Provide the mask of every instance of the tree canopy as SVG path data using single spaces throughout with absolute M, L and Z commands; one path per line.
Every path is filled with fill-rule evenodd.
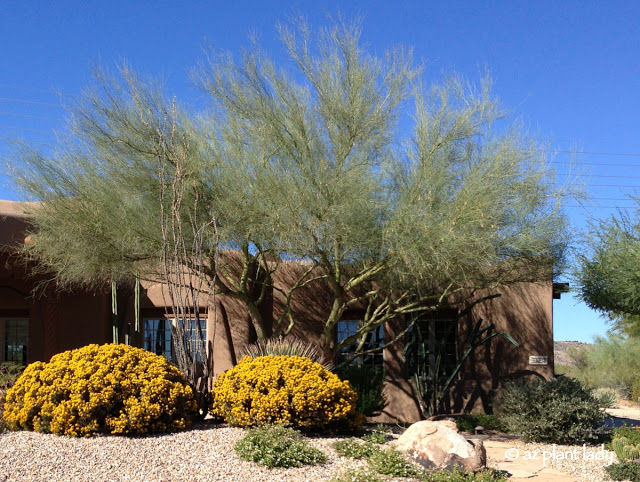
M 326 282 L 333 296 L 333 308 L 327 319 L 322 342 L 329 347 L 335 323 L 353 306 L 366 306 L 366 316 L 359 333 L 334 347 L 335 352 L 358 339 L 363 344 L 367 333 L 396 316 L 436 308 L 455 294 L 518 282 L 547 280 L 562 260 L 566 241 L 566 224 L 561 208 L 563 194 L 557 187 L 541 146 L 527 137 L 520 125 L 509 122 L 493 95 L 488 77 L 474 85 L 454 76 L 428 89 L 409 51 L 397 47 L 376 57 L 362 45 L 358 24 L 336 24 L 315 32 L 302 23 L 278 29 L 290 60 L 279 65 L 257 46 L 242 53 L 239 59 L 213 51 L 194 72 L 194 80 L 210 103 L 205 111 L 181 105 L 153 81 L 142 79 L 125 66 L 113 75 L 98 69 L 95 82 L 72 106 L 69 137 L 62 140 L 56 151 L 47 156 L 27 147 L 20 151 L 18 180 L 32 198 L 43 201 L 42 208 L 34 211 L 35 242 L 28 248 L 65 282 L 95 283 L 105 279 L 125 279 L 137 273 L 167 282 L 168 273 L 158 269 L 158 263 L 170 250 L 198 251 L 200 261 L 191 267 L 208 291 L 217 290 L 245 301 L 259 337 L 269 336 L 258 308 L 280 259 L 303 260 L 311 267 L 284 294 L 288 300 L 292 291 L 318 277 Z M 286 334 L 296 320 L 285 309 L 273 334 Z M 238 253 L 231 263 L 219 255 L 222 248 Z M 175 218 L 182 220 L 178 240 L 172 235 Z
M 631 335 L 640 336 L 640 223 L 634 218 L 625 213 L 621 212 L 605 220 L 592 223 L 577 259 L 577 267 L 574 273 L 578 295 L 588 306 L 608 317 L 613 323 L 613 327 Z

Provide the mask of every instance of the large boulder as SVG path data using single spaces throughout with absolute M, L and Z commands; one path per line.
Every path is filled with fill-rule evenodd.
M 468 440 L 458 433 L 455 422 L 448 420 L 442 421 L 421 421 L 413 424 L 401 435 L 395 443 L 395 447 L 426 468 L 446 469 L 450 470 L 457 466 L 469 471 L 476 472 L 486 467 L 486 453 L 482 440 Z

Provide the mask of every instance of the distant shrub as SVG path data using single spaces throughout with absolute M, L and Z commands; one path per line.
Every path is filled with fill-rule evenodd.
M 585 388 L 575 379 L 559 376 L 548 381 L 539 379 L 516 383 L 507 383 L 501 395 L 494 401 L 494 412 L 509 431 L 520 435 L 526 441 L 568 444 L 594 443 L 604 432 L 604 423 L 605 415 L 600 409 L 597 402 Z
M 95 433 L 136 434 L 171 432 L 187 428 L 196 412 L 196 404 L 192 390 L 186 382 L 181 372 L 164 358 L 142 349 L 129 346 L 112 344 L 103 346 L 92 345 L 54 355 L 48 363 L 37 362 L 30 364 L 7 394 L 4 417 L 9 428 L 16 430 L 21 429 L 73 436 L 88 436 Z
M 489 414 L 478 413 L 476 414 L 464 414 L 456 419 L 456 425 L 458 430 L 470 433 L 474 433 L 476 427 L 481 426 L 486 430 L 504 432 L 508 430 L 495 415 Z
M 356 411 L 356 402 L 357 396 L 348 383 L 340 380 L 337 376 L 311 360 L 297 356 L 275 356 L 271 355 L 256 358 L 246 357 L 237 365 L 220 375 L 213 386 L 213 401 L 210 413 L 223 419 L 229 424 L 243 427 L 260 426 L 272 424 L 283 424 L 307 430 L 314 429 L 325 429 L 339 431 L 356 431 L 360 429 L 365 417 Z
M 611 388 L 599 388 L 592 391 L 592 394 L 595 399 L 600 407 L 601 408 L 612 408 L 616 406 L 617 402 L 617 396 L 615 390 Z
M 234 449 L 243 460 L 251 461 L 269 467 L 296 467 L 324 463 L 327 459 L 325 454 L 319 450 L 309 446 L 301 437 L 299 433 L 293 429 L 280 426 L 266 426 L 249 429 L 244 436 L 235 444 Z
M 605 470 L 612 480 L 638 482 L 640 481 L 640 464 L 633 462 L 622 462 L 620 463 L 615 463 L 605 467 Z
M 626 398 L 632 396 L 631 389 L 636 378 L 636 374 L 640 372 L 640 339 L 636 337 L 629 337 L 615 333 L 602 337 L 595 337 L 593 345 L 587 345 L 576 348 L 571 347 L 567 350 L 567 354 L 572 360 L 573 367 L 555 367 L 558 373 L 562 370 L 569 376 L 577 379 L 585 386 L 591 388 L 612 388 L 618 391 L 621 397 Z
M 383 409 L 386 405 L 386 400 L 383 394 L 384 382 L 384 371 L 381 366 L 363 365 L 352 364 L 344 366 L 335 371 L 342 380 L 347 380 L 358 395 L 356 408 L 358 412 L 362 413 L 367 416 L 371 416 Z

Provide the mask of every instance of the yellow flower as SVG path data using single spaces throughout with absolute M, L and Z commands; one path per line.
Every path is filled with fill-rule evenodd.
M 71 436 L 87 436 L 99 432 L 126 434 L 141 434 L 150 432 L 182 430 L 190 426 L 191 420 L 196 411 L 196 403 L 192 391 L 177 368 L 161 357 L 141 349 L 122 345 L 90 345 L 83 348 L 62 353 L 54 356 L 49 363 L 36 362 L 30 365 L 7 394 L 4 417 L 10 428 L 33 430 Z
M 256 358 L 246 357 L 237 365 L 219 376 L 214 384 L 211 411 L 213 415 L 221 417 L 228 423 L 239 426 L 257 426 L 269 424 L 287 424 L 304 429 L 323 428 L 339 422 L 347 421 L 352 429 L 357 429 L 364 419 L 355 412 L 355 405 L 357 396 L 348 383 L 343 381 L 320 365 L 306 358 L 297 356 L 276 356 L 270 355 Z

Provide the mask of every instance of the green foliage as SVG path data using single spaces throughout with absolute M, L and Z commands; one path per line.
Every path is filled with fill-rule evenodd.
M 374 430 L 368 431 L 365 435 L 361 436 L 364 441 L 373 443 L 378 444 L 383 444 L 387 442 L 389 438 L 390 430 L 387 426 L 382 424 L 377 424 Z
M 477 414 L 465 414 L 457 418 L 456 419 L 456 425 L 458 430 L 473 434 L 477 426 L 482 426 L 486 430 L 503 432 L 507 432 L 506 428 L 496 416 L 491 414 L 475 413 Z
M 595 337 L 593 345 L 584 346 L 576 348 L 571 347 L 567 352 L 573 361 L 575 366 L 566 368 L 567 375 L 577 379 L 584 385 L 591 388 L 610 388 L 616 390 L 623 396 L 631 396 L 631 388 L 636 378 L 636 374 L 640 372 L 640 339 L 611 332 L 605 337 Z
M 425 471 L 409 461 L 403 453 L 395 449 L 392 448 L 384 450 L 382 449 L 376 450 L 366 459 L 372 469 L 379 473 L 395 477 L 418 477 Z
M 178 369 L 164 358 L 139 348 L 122 345 L 89 345 L 82 348 L 57 354 L 48 363 L 36 362 L 29 365 L 13 387 L 7 392 L 4 418 L 10 428 L 73 436 L 89 436 L 96 433 L 135 434 L 175 432 L 189 427 L 196 412 L 196 403 L 191 389 Z
M 617 396 L 615 390 L 608 388 L 598 388 L 592 392 L 593 395 L 599 406 L 604 409 L 608 408 L 612 408 L 616 406 L 617 402 Z
M 234 449 L 243 460 L 251 461 L 269 467 L 297 467 L 324 463 L 327 459 L 326 455 L 319 450 L 309 446 L 299 433 L 293 429 L 276 425 L 253 428 L 247 430 L 245 435 L 235 444 Z
M 640 458 L 640 428 L 636 427 L 637 426 L 631 427 L 626 425 L 614 428 L 612 435 L 612 439 L 609 445 L 609 448 L 613 449 L 620 461 L 634 460 Z
M 333 447 L 340 456 L 358 459 L 367 458 L 371 456 L 375 451 L 380 450 L 372 441 L 366 441 L 362 442 L 354 438 L 349 438 L 334 442 Z
M 522 436 L 524 440 L 547 443 L 572 444 L 593 443 L 603 434 L 605 416 L 598 406 L 597 402 L 579 382 L 570 378 L 559 376 L 548 381 L 539 379 L 506 384 L 501 395 L 494 401 L 494 412 L 509 431 Z
M 280 36 L 291 63 L 284 65 L 273 62 L 262 48 L 251 48 L 239 57 L 212 54 L 194 76 L 210 103 L 201 113 L 198 107 L 183 107 L 153 81 L 143 81 L 124 66 L 117 77 L 98 70 L 95 85 L 74 103 L 69 135 L 50 153 L 27 147 L 17 153 L 18 181 L 30 197 L 44 202 L 33 214 L 34 241 L 25 249 L 62 283 L 100 284 L 113 279 L 130 279 L 138 272 L 153 280 L 171 282 L 163 270 L 153 271 L 168 253 L 182 246 L 187 253 L 200 253 L 203 262 L 191 265 L 208 295 L 216 288 L 245 303 L 259 339 L 268 336 L 259 306 L 264 299 L 279 258 L 306 260 L 315 271 L 303 272 L 290 289 L 279 286 L 287 303 L 292 291 L 317 277 L 328 284 L 333 305 L 321 334 L 322 349 L 339 353 L 345 346 L 364 341 L 369 333 L 387 321 L 421 310 L 431 310 L 438 301 L 454 294 L 525 281 L 547 280 L 553 269 L 561 264 L 567 235 L 561 201 L 566 193 L 558 192 L 543 149 L 517 126 L 501 125 L 505 114 L 491 94 L 491 81 L 486 77 L 475 86 L 454 76 L 429 89 L 419 87 L 421 71 L 409 52 L 397 47 L 377 56 L 363 46 L 360 25 L 343 23 L 315 29 L 303 24 L 280 28 Z M 334 344 L 335 325 L 352 306 L 368 306 L 360 333 Z M 273 325 L 276 336 L 290 332 L 295 320 L 287 305 Z M 235 264 L 216 255 L 219 246 L 238 252 Z M 181 222 L 183 238 L 166 237 L 172 221 Z M 175 212 L 166 211 L 177 198 L 169 194 L 185 195 Z M 172 192 L 174 180 L 187 188 Z
M 623 481 L 640 482 L 640 464 L 633 462 L 622 462 L 605 466 L 605 470 L 612 480 Z
M 640 427 L 636 426 L 631 426 L 626 424 L 626 423 L 619 427 L 615 427 L 612 432 L 613 440 L 617 438 L 623 438 L 629 441 L 629 443 L 640 446 Z
M 334 367 L 332 363 L 325 363 L 324 356 L 314 343 L 296 338 L 292 337 L 277 337 L 258 341 L 245 347 L 244 354 L 254 358 L 271 355 L 296 356 L 307 358 L 321 365 L 328 370 L 332 371 Z
M 426 482 L 497 482 L 506 480 L 507 478 L 505 474 L 494 469 L 489 468 L 476 473 L 464 473 L 461 469 L 456 467 L 451 471 L 444 470 L 440 471 L 432 470 L 426 470 L 419 476 L 419 480 Z
M 246 357 L 235 366 L 219 376 L 214 383 L 211 413 L 232 425 L 246 427 L 276 424 L 284 424 L 307 430 L 315 430 L 358 431 L 361 427 L 365 417 L 356 411 L 356 401 L 357 395 L 351 388 L 348 382 L 341 381 L 338 377 L 319 364 L 300 356 L 269 355 L 255 358 Z
M 640 324 L 640 298 L 638 294 L 638 277 L 640 253 L 640 225 L 637 218 L 633 218 L 627 213 L 620 212 L 605 220 L 594 221 L 590 226 L 589 232 L 584 241 L 582 250 L 577 257 L 577 267 L 574 274 L 578 295 L 588 306 L 606 315 L 614 322 L 614 326 L 624 332 L 637 337 Z
M 636 374 L 637 375 L 630 387 L 631 389 L 631 400 L 635 402 L 640 402 L 640 375 Z
M 376 473 L 366 469 L 349 469 L 341 473 L 330 479 L 330 482 L 383 482 L 387 479 L 382 478 Z
M 352 438 L 334 442 L 333 446 L 340 456 L 361 459 L 366 459 L 371 469 L 378 473 L 395 477 L 411 477 L 427 482 L 486 482 L 501 481 L 507 479 L 503 474 L 492 469 L 488 469 L 472 474 L 465 473 L 461 468 L 456 467 L 452 470 L 428 470 L 410 462 L 403 453 L 392 448 L 386 449 L 370 442 L 363 442 Z M 380 480 L 370 472 L 360 471 L 352 471 L 340 475 L 335 481 L 357 481 Z
M 384 382 L 384 370 L 382 366 L 362 365 L 353 364 L 344 365 L 335 371 L 342 380 L 347 380 L 358 395 L 358 398 L 356 407 L 357 411 L 367 416 L 372 416 L 377 412 L 383 409 L 386 404 L 386 400 L 383 394 Z

